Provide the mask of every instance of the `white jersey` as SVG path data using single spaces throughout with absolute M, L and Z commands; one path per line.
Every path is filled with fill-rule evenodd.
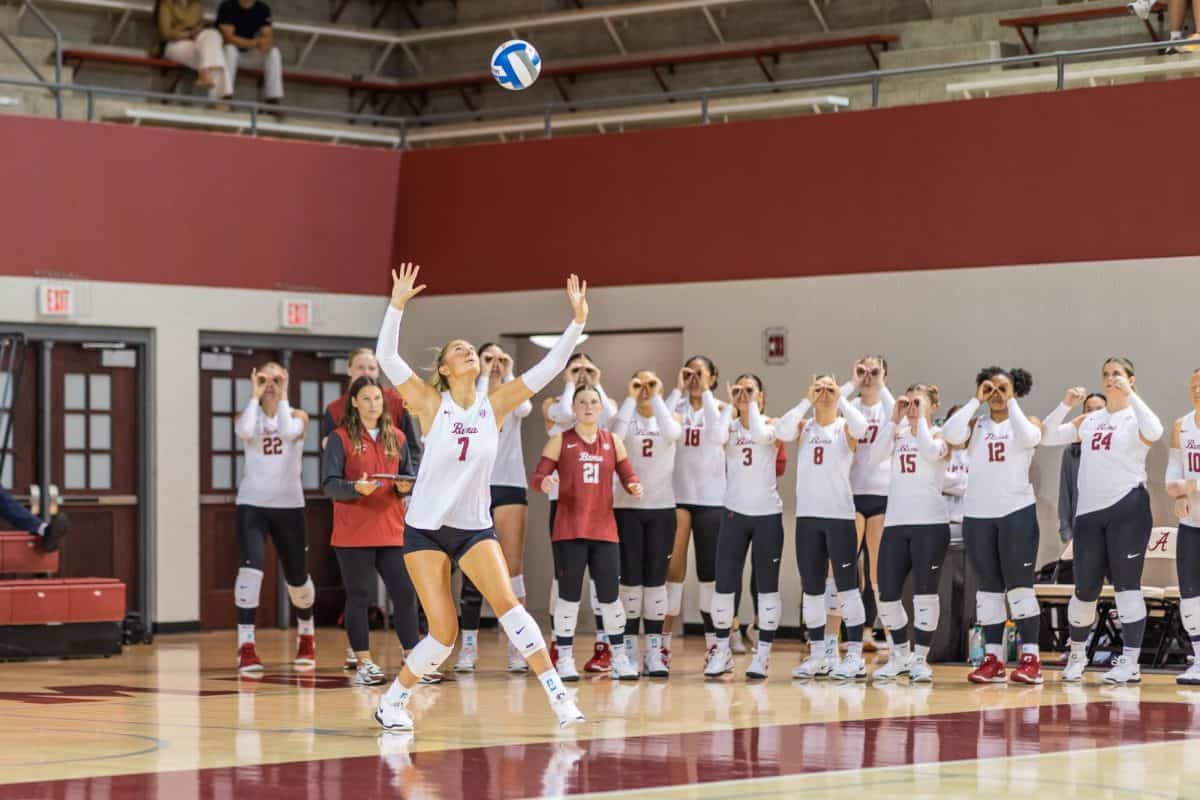
M 406 516 L 406 523 L 420 529 L 434 531 L 446 526 L 466 530 L 482 530 L 493 526 L 490 511 L 490 480 L 497 455 L 499 432 L 490 400 L 484 392 L 476 392 L 476 402 L 466 409 L 457 406 L 448 392 L 442 392 L 440 405 L 428 432 L 424 436 L 424 452 Z
M 283 420 L 281 416 L 269 419 L 255 401 L 242 415 L 254 414 L 253 420 L 239 418 L 237 428 L 243 432 L 252 432 L 249 438 L 240 432 L 244 456 L 244 473 L 238 487 L 236 504 L 268 508 L 303 508 L 305 504 L 302 476 L 303 447 L 304 437 L 302 428 L 299 436 L 287 436 L 279 429 L 292 420 Z M 284 407 L 283 412 L 290 416 L 290 409 Z
M 521 432 L 523 418 L 530 413 L 527 400 L 523 407 L 509 414 L 503 421 L 498 437 L 496 460 L 492 471 L 490 483 L 495 486 L 527 487 Z
M 967 447 L 971 466 L 971 476 L 964 499 L 963 513 L 965 517 L 988 519 L 1000 518 L 1035 504 L 1036 497 L 1028 475 L 1036 447 L 1022 446 L 1015 441 L 1011 420 L 995 423 L 988 414 L 977 419 Z
M 675 468 L 673 477 L 676 503 L 682 505 L 709 506 L 721 507 L 724 503 L 726 483 L 725 457 L 720 443 L 704 437 L 704 409 L 693 409 L 689 401 L 684 399 L 675 410 L 680 415 L 683 432 L 679 446 L 676 450 Z
M 854 520 L 856 514 L 850 477 L 854 454 L 847 441 L 845 431 L 846 419 L 838 416 L 830 425 L 821 426 L 814 420 L 808 421 L 801 433 L 796 452 L 796 517 Z
M 943 495 L 946 467 L 946 459 L 932 461 L 922 456 L 917 439 L 909 426 L 908 419 L 903 419 L 900 424 L 890 464 L 891 474 L 885 518 L 885 526 L 946 524 L 950 521 Z M 940 430 L 933 426 L 930 433 L 935 434 Z
M 634 469 L 644 490 L 642 497 L 638 498 L 625 492 L 618 480 L 614 482 L 614 508 L 639 509 L 673 509 L 675 505 L 673 474 L 676 452 L 676 443 L 662 435 L 657 419 L 635 414 L 632 421 L 626 426 L 622 438 L 630 464 Z
M 859 397 L 851 401 L 851 405 L 862 413 L 867 420 L 868 426 L 866 433 L 860 439 L 854 455 L 850 478 L 854 493 L 858 495 L 887 495 L 889 491 L 890 473 L 889 466 L 886 460 L 876 464 L 871 464 L 871 453 L 879 432 L 888 422 L 888 414 L 882 401 L 866 406 Z
M 1179 447 L 1182 456 L 1183 480 L 1194 480 L 1200 482 L 1200 426 L 1196 425 L 1194 413 L 1189 413 L 1180 420 Z M 1189 518 L 1180 521 L 1192 527 L 1200 527 L 1200 492 L 1193 492 L 1188 495 L 1191 512 Z
M 1078 480 L 1077 516 L 1109 508 L 1146 481 L 1145 461 L 1150 448 L 1141 440 L 1137 420 L 1131 407 L 1112 413 L 1103 408 L 1088 414 L 1079 426 L 1081 457 Z
M 748 516 L 761 516 L 779 513 L 782 509 L 782 502 L 777 490 L 776 463 L 778 448 L 776 441 L 755 445 L 748 430 L 738 421 L 733 421 L 725 450 L 727 479 L 724 505 L 727 510 Z
M 964 492 L 970 485 L 968 478 L 970 459 L 968 451 L 964 449 L 951 450 L 951 459 L 946 463 L 945 480 L 943 487 L 943 493 L 949 518 L 952 523 L 962 523 L 964 515 Z

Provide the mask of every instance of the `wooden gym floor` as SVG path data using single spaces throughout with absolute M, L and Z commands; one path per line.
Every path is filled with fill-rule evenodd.
M 701 679 L 702 638 L 676 639 L 674 673 L 670 680 L 615 684 L 607 678 L 586 679 L 576 686 L 588 724 L 560 733 L 536 680 L 504 673 L 504 649 L 496 631 L 482 632 L 481 671 L 435 687 L 420 687 L 412 705 L 418 728 L 415 736 L 382 735 L 370 717 L 382 688 L 352 687 L 340 667 L 345 639 L 339 630 L 319 631 L 317 669 L 302 673 L 291 666 L 292 634 L 260 631 L 259 650 L 267 667 L 261 679 L 239 678 L 234 669 L 234 633 L 164 636 L 110 660 L 0 664 L 0 798 L 278 798 L 524 798 L 554 796 L 681 798 L 1051 796 L 1061 799 L 1200 797 L 1200 692 L 1177 687 L 1170 675 L 1147 676 L 1141 688 L 1103 687 L 1091 671 L 1083 687 L 1065 687 L 1050 669 L 1044 687 L 970 686 L 961 667 L 938 667 L 933 687 L 801 684 L 789 679 L 802 649 L 787 641 L 777 646 L 768 683 L 752 685 L 739 676 L 717 683 Z M 376 632 L 377 659 L 391 675 L 400 655 L 393 637 Z

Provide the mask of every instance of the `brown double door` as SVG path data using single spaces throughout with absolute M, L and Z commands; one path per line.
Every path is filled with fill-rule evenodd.
M 233 432 L 233 420 L 250 399 L 250 371 L 271 360 L 285 365 L 289 373 L 289 401 L 294 408 L 304 410 L 311 418 L 305 438 L 302 475 L 306 501 L 305 514 L 308 544 L 308 567 L 317 589 L 316 623 L 335 624 L 344 602 L 338 565 L 329 542 L 332 529 L 332 505 L 320 492 L 320 426 L 325 406 L 343 391 L 343 380 L 335 371 L 338 364 L 335 358 L 308 352 L 258 349 L 221 348 L 201 352 L 200 408 L 201 538 L 201 626 L 207 629 L 229 628 L 237 624 L 233 588 L 239 565 L 236 516 L 236 494 L 245 464 L 240 444 Z M 290 615 L 285 586 L 274 547 L 268 540 L 257 624 L 269 627 L 286 621 Z
M 69 514 L 73 531 L 62 546 L 61 577 L 115 577 L 126 583 L 128 609 L 140 609 L 143 603 L 140 515 L 141 452 L 139 387 L 144 352 L 138 346 L 117 341 L 77 342 L 38 340 L 28 342 L 13 412 L 13 428 L 2 481 L 22 503 L 41 516 L 56 509 Z

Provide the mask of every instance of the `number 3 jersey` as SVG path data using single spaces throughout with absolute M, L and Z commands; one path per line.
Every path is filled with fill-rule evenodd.
M 562 434 L 562 445 L 557 466 L 560 481 L 552 541 L 584 539 L 615 543 L 619 541 L 613 510 L 614 478 L 617 460 L 612 434 L 602 429 L 598 429 L 596 439 L 589 444 L 572 428 Z M 623 492 L 623 488 L 617 486 L 616 491 Z
M 747 516 L 763 516 L 781 513 L 782 502 L 777 490 L 776 462 L 779 451 L 778 443 L 774 440 L 764 443 L 755 443 L 748 429 L 738 421 L 734 421 L 731 425 L 728 441 L 725 446 L 727 480 L 726 484 L 725 509 Z
M 424 439 L 424 451 L 406 517 L 406 524 L 423 530 L 436 531 L 443 527 L 472 531 L 492 528 L 490 481 L 498 450 L 499 431 L 490 400 L 485 392 L 477 392 L 475 402 L 468 408 L 459 407 L 447 392 L 443 392 L 437 413 Z
M 1111 507 L 1146 480 L 1145 461 L 1150 448 L 1141 439 L 1136 418 L 1131 407 L 1110 413 L 1106 408 L 1089 413 L 1080 424 L 1081 459 L 1078 480 L 1077 516 Z
M 850 477 L 854 456 L 847 441 L 845 430 L 846 418 L 839 417 L 827 426 L 820 425 L 814 420 L 810 420 L 803 429 L 797 446 L 796 503 L 796 516 L 826 519 L 855 520 L 855 508 Z
M 302 479 L 303 434 L 288 436 L 281 429 L 285 422 L 283 414 L 290 416 L 290 408 L 280 404 L 281 410 L 274 418 L 268 418 L 256 401 L 252 402 L 242 414 L 255 414 L 251 435 L 240 433 L 244 454 L 244 474 L 238 486 L 236 504 L 264 508 L 304 508 L 305 502 Z M 242 419 L 237 426 L 242 428 Z
M 965 491 L 963 517 L 987 519 L 1001 518 L 1036 503 L 1036 497 L 1028 475 L 1036 447 L 1022 447 L 1015 441 L 1011 421 L 996 422 L 986 415 L 977 420 L 967 446 L 970 469 L 970 478 Z

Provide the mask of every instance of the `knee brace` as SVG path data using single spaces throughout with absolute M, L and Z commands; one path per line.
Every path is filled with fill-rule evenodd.
M 724 630 L 731 628 L 734 615 L 734 593 L 714 593 L 712 598 L 711 609 L 710 613 L 715 627 Z
M 314 604 L 316 591 L 310 575 L 302 586 L 294 586 L 288 585 L 287 590 L 290 600 L 293 606 L 299 609 L 305 609 L 310 608 Z
M 627 618 L 622 604 L 618 601 L 614 601 L 606 604 L 601 604 L 600 610 L 605 632 L 611 636 L 623 635 L 625 629 Z
M 264 571 L 248 567 L 240 567 L 236 576 L 234 593 L 235 605 L 239 608 L 253 609 L 258 607 Z
M 837 599 L 837 590 L 834 578 L 831 576 L 826 579 L 824 598 L 825 607 L 827 614 L 835 614 L 840 613 L 840 605 Z
M 699 604 L 699 610 L 703 613 L 711 615 L 711 611 L 715 592 L 715 582 L 700 582 L 698 586 Z
M 666 585 L 654 587 L 645 587 L 643 595 L 643 616 L 646 620 L 655 621 L 661 621 L 666 618 L 668 605 L 668 591 Z
M 1080 599 L 1073 594 L 1068 603 L 1068 622 L 1072 627 L 1083 628 L 1089 628 L 1094 624 L 1096 617 L 1096 600 L 1086 601 Z
M 849 627 L 865 625 L 866 621 L 865 608 L 860 590 L 856 588 L 838 593 L 839 606 L 845 624 Z
M 1134 623 L 1144 620 L 1147 615 L 1144 597 L 1140 589 L 1116 592 L 1116 604 L 1119 618 L 1122 624 Z
M 805 627 L 810 628 L 822 627 L 826 624 L 827 615 L 824 595 L 803 594 L 802 599 L 802 614 Z
M 976 614 L 978 623 L 985 626 L 1003 624 L 1007 621 L 1007 611 L 1005 605 L 1005 597 L 1004 593 L 977 591 L 976 596 Z
M 1034 590 L 1028 586 L 1009 590 L 1007 594 L 1009 606 L 1014 620 L 1026 619 L 1038 616 L 1041 610 Z
M 1180 608 L 1183 626 L 1190 636 L 1200 636 L 1200 596 L 1194 597 L 1182 598 L 1180 602 Z
M 556 603 L 553 613 L 553 632 L 556 637 L 574 638 L 580 605 L 580 601 L 572 602 L 560 599 Z
M 640 619 L 641 613 L 643 602 L 643 588 L 640 586 L 630 586 L 620 585 L 620 591 L 621 599 L 626 613 L 627 619 Z
M 886 628 L 891 629 L 898 630 L 906 628 L 908 624 L 908 616 L 901 601 L 898 600 L 894 601 L 882 601 L 878 602 L 878 611 L 879 617 Z
M 667 614 L 672 617 L 678 617 L 681 613 L 682 605 L 683 589 L 684 585 L 680 582 L 670 582 L 666 585 L 667 593 Z
M 447 645 L 438 641 L 431 635 L 427 635 L 406 655 L 405 664 L 414 675 L 420 678 L 431 672 L 435 672 L 450 655 L 453 649 L 452 645 Z
M 762 593 L 758 594 L 760 612 L 758 626 L 762 631 L 774 631 L 778 629 L 782 614 L 781 593 L 775 592 L 773 593 Z
M 936 630 L 940 613 L 940 600 L 938 595 L 934 594 L 913 596 L 914 618 L 913 624 L 915 629 L 928 632 Z
M 510 583 L 514 594 L 517 598 L 522 600 L 526 597 L 526 593 L 524 577 L 523 575 L 517 575 L 510 578 Z
M 501 616 L 499 620 L 509 640 L 523 656 L 528 656 L 546 647 L 543 636 L 535 620 L 522 605 L 517 605 Z

